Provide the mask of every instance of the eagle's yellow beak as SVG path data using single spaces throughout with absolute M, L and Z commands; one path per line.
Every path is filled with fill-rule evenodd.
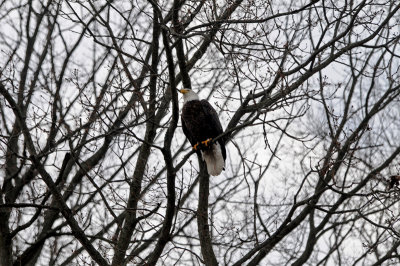
M 190 91 L 189 89 L 180 89 L 179 92 L 183 94 L 184 94 Z

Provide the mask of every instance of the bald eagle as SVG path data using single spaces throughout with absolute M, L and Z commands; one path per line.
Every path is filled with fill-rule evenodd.
M 208 172 L 211 176 L 216 176 L 220 174 L 224 168 L 226 156 L 225 141 L 223 138 L 218 139 L 214 144 L 212 140 L 224 132 L 223 130 L 216 111 L 207 100 L 199 100 L 199 96 L 195 92 L 190 89 L 182 89 L 178 91 L 183 94 L 184 102 L 181 117 L 183 131 L 194 149 L 203 159 L 206 163 Z

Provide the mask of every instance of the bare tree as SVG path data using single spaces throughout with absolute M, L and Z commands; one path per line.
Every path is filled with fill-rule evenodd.
M 287 0 L 165 1 L 27 1 L 0 1 L 0 166 L 0 265 L 262 265 L 397 265 L 400 259 L 398 249 L 400 245 L 398 187 L 388 188 L 391 176 L 399 174 L 400 133 L 399 18 L 400 2 L 392 0 L 362 1 Z M 219 113 L 225 132 L 219 137 L 227 140 L 228 157 L 224 172 L 218 177 L 209 178 L 204 162 L 195 153 L 182 133 L 179 112 L 181 105 L 177 88 L 191 88 L 210 101 Z

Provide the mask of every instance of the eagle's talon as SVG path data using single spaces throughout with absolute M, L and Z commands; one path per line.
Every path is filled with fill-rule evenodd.
M 204 144 L 205 147 L 209 146 L 209 143 L 213 140 L 210 138 L 206 140 L 201 142 L 203 144 Z
M 198 147 L 200 143 L 196 143 L 192 148 L 193 148 L 193 150 L 197 151 L 197 147 Z

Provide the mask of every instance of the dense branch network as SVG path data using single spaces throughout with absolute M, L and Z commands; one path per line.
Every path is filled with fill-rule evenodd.
M 195 1 L 184 0 L 164 1 L 1 1 L 0 10 L 0 265 L 63 265 L 96 263 L 100 265 L 168 265 L 176 263 L 180 265 L 332 265 L 397 265 L 399 261 L 398 204 L 399 188 L 393 178 L 399 175 L 399 136 L 400 66 L 398 2 L 390 0 L 366 1 L 279 1 L 247 0 Z M 190 88 L 212 104 L 219 114 L 225 132 L 212 141 L 226 140 L 228 155 L 224 171 L 219 177 L 210 177 L 183 134 L 179 114 L 182 102 L 177 93 L 179 88 Z

